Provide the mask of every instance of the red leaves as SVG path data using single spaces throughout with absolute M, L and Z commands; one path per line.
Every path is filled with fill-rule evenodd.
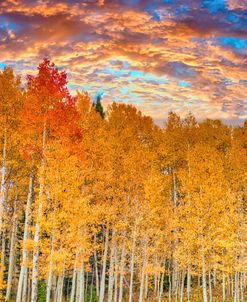
M 27 87 L 29 91 L 42 98 L 42 106 L 45 112 L 51 108 L 57 101 L 72 104 L 75 102 L 74 98 L 70 94 L 66 86 L 67 82 L 67 75 L 65 71 L 58 72 L 60 71 L 55 67 L 54 63 L 50 63 L 50 61 L 45 58 L 42 63 L 38 67 L 38 73 L 36 76 L 28 75 L 27 78 Z
M 38 65 L 38 71 L 37 75 L 27 75 L 27 92 L 26 94 L 22 117 L 24 127 L 24 131 L 28 136 L 27 146 L 32 145 L 34 146 L 30 149 L 38 151 L 36 150 L 42 147 L 42 134 L 44 126 L 46 122 L 47 134 L 47 139 L 57 139 L 66 141 L 67 146 L 74 144 L 81 140 L 82 136 L 78 123 L 79 115 L 75 107 L 76 98 L 71 96 L 66 85 L 67 83 L 67 75 L 65 71 L 59 71 L 55 66 L 55 65 L 45 58 L 42 63 Z

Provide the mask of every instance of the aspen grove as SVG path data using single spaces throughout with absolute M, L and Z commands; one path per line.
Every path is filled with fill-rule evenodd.
M 165 125 L 160 127 L 133 106 L 115 102 L 104 111 L 99 98 L 94 104 L 86 91 L 79 92 L 73 97 L 68 90 L 66 73 L 57 69 L 48 59 L 44 59 L 35 74 L 30 76 L 22 83 L 21 78 L 8 66 L 0 72 L 0 120 L 1 176 L 0 199 L 0 300 L 21 302 L 52 301 L 86 302 L 201 301 L 205 302 L 222 301 L 247 302 L 247 122 L 241 127 L 226 126 L 219 120 L 206 120 L 199 123 L 191 113 L 182 118 L 172 111 L 167 115 Z

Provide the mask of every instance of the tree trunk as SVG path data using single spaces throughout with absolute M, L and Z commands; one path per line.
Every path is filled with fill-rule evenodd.
M 232 289 L 231 284 L 231 278 L 229 274 L 227 276 L 227 281 L 228 279 L 227 284 L 228 284 L 227 289 L 227 295 L 230 296 L 231 296 L 231 287 Z
M 243 274 L 245 273 L 241 272 L 240 275 L 240 300 L 241 302 L 244 301 L 244 289 L 243 278 Z
M 187 277 L 187 301 L 190 301 L 191 284 L 191 278 L 190 269 L 190 265 L 188 266 Z
M 27 199 L 25 214 L 25 218 L 24 231 L 23 239 L 22 258 L 20 274 L 18 282 L 18 288 L 17 293 L 16 302 L 21 302 L 22 292 L 26 292 L 27 288 L 23 285 L 27 284 L 27 283 L 23 281 L 27 279 L 27 264 L 28 254 L 26 246 L 26 242 L 28 238 L 29 218 L 31 206 L 33 190 L 33 180 L 34 176 L 33 175 L 33 171 L 31 171 L 29 179 L 29 189 Z
M 207 288 L 206 273 L 205 262 L 204 249 L 202 252 L 202 284 L 203 298 L 203 302 L 207 302 Z
M 171 273 L 169 270 L 169 278 L 168 276 L 169 280 L 169 284 L 168 295 L 168 301 L 171 302 L 171 295 L 172 297 L 171 288 L 172 290 L 171 281 Z
M 49 272 L 47 281 L 46 298 L 46 302 L 50 302 L 51 291 L 52 285 L 52 278 L 53 274 L 52 270 L 53 262 L 52 256 L 53 258 L 53 248 L 54 236 L 52 236 L 51 248 L 50 259 L 49 268 Z
M 222 298 L 223 302 L 225 302 L 226 298 L 225 289 L 225 275 L 223 272 L 222 281 Z
M 0 233 L 2 232 L 3 222 L 4 208 L 6 200 L 6 183 L 7 163 L 7 129 L 5 128 L 4 134 L 3 153 L 2 169 L 1 173 L 2 173 L 1 177 L 1 181 L 0 198 Z
M 239 285 L 238 274 L 236 271 L 234 281 L 234 302 L 239 302 Z
M 80 275 L 80 288 L 79 286 L 80 293 L 79 298 L 80 296 L 80 301 L 79 299 L 80 302 L 84 302 L 85 294 L 85 278 L 84 269 L 84 265 L 83 263 L 80 271 L 79 273 Z
M 0 275 L 0 283 L 1 287 L 4 287 L 4 278 L 5 262 L 5 257 L 6 241 L 6 231 L 4 228 L 2 231 L 2 243 L 1 258 Z M 1 290 L 0 292 L 0 297 L 2 297 Z
M 104 302 L 105 288 L 105 284 L 106 266 L 107 257 L 108 247 L 108 241 L 109 231 L 107 226 L 105 237 L 105 244 L 103 258 L 102 266 L 102 270 L 100 286 L 100 291 L 99 302 Z
M 145 267 L 145 262 L 144 260 L 143 266 L 141 272 L 140 285 L 139 298 L 139 302 L 143 302 L 143 293 L 144 287 L 145 275 L 144 271 Z
M 115 245 L 115 249 L 114 266 L 114 302 L 117 302 L 118 298 L 118 251 L 116 246 Z
M 63 274 L 59 276 L 58 279 L 57 285 L 56 296 L 56 300 L 54 301 L 58 302 L 62 302 L 63 296 L 63 289 L 64 277 L 64 273 L 61 273 Z
M 145 300 L 148 296 L 149 282 L 149 277 L 148 273 L 146 273 L 145 278 L 145 287 L 144 298 Z
M 35 227 L 34 244 L 34 248 L 32 266 L 32 285 L 31 298 L 31 302 L 35 302 L 37 301 L 38 281 L 38 268 L 39 252 L 39 248 L 38 243 L 39 245 L 40 228 L 40 224 L 39 220 L 41 219 L 42 215 L 42 202 L 40 202 L 39 205 L 38 210 L 37 221 Z M 43 187 L 42 189 L 42 196 L 43 194 Z
M 99 281 L 98 266 L 97 252 L 98 251 L 94 250 L 94 254 L 95 270 L 95 275 L 96 291 L 96 295 L 98 299 L 99 297 L 99 291 L 100 293 L 99 285 Z M 94 236 L 94 241 L 96 244 L 96 236 Z
M 92 302 L 93 294 L 93 283 L 95 270 L 93 269 L 92 277 L 91 281 L 90 290 L 90 301 L 88 302 Z
M 125 257 L 125 249 L 123 246 L 121 254 L 120 267 L 120 272 L 119 289 L 119 293 L 118 302 L 122 302 L 123 292 L 123 281 L 124 273 Z
M 164 281 L 164 274 L 162 271 L 161 275 L 161 279 L 159 291 L 159 297 L 158 301 L 161 302 L 162 297 L 163 293 Z
M 70 297 L 70 302 L 74 302 L 75 293 L 76 277 L 76 261 L 75 259 L 75 263 L 73 271 L 72 283 Z
M 145 238 L 144 250 L 143 255 L 143 262 L 141 272 L 140 285 L 139 298 L 139 302 L 143 302 L 143 298 L 145 282 L 145 271 L 147 263 L 147 239 Z
M 23 280 L 23 284 L 22 297 L 22 301 L 29 301 L 29 299 L 27 300 L 28 289 L 30 292 L 30 288 L 28 286 L 28 268 L 26 268 Z
M 89 275 L 87 271 L 86 275 L 85 288 L 84 292 L 85 290 L 84 298 L 85 300 L 88 290 L 88 281 Z
M 132 302 L 133 288 L 133 284 L 134 268 L 134 262 L 135 254 L 136 240 L 136 236 L 135 229 L 133 234 L 132 249 L 131 257 L 130 270 L 130 277 L 129 294 L 129 302 Z
M 38 212 L 35 227 L 34 244 L 34 248 L 32 266 L 32 285 L 31 298 L 31 302 L 35 302 L 37 301 L 38 281 L 38 268 L 39 252 L 39 248 L 40 226 L 40 221 L 42 217 L 43 204 L 44 186 L 44 180 L 45 162 L 44 155 L 46 140 L 46 123 L 44 123 L 43 134 L 42 150 L 41 171 L 39 190 L 39 195 Z
M 208 276 L 209 292 L 209 301 L 212 302 L 212 283 L 211 276 L 211 272 L 209 269 Z
M 113 293 L 114 277 L 114 259 L 115 245 L 113 242 L 111 247 L 110 256 L 110 262 L 109 271 L 108 288 L 108 297 L 107 301 L 110 302 L 112 302 Z M 112 237 L 112 239 L 112 243 L 114 240 Z
M 28 290 L 27 293 L 27 301 L 30 301 L 31 299 L 31 279 L 32 278 L 28 279 L 28 283 L 27 290 Z
M 178 278 L 178 265 L 176 259 L 175 260 L 173 256 L 172 265 L 172 295 L 175 295 L 177 302 L 178 288 L 179 281 Z M 174 169 L 172 169 L 172 182 L 173 200 L 172 200 L 174 208 L 174 212 L 176 211 L 177 205 L 177 181 Z M 174 232 L 174 236 L 175 236 L 173 244 L 173 250 L 175 250 L 176 249 L 177 241 L 176 235 L 177 231 L 175 228 Z
M 9 263 L 8 272 L 7 286 L 6 293 L 6 301 L 9 301 L 10 299 L 12 284 L 13 272 L 14 266 L 15 250 L 16 234 L 17 226 L 16 211 L 17 195 L 14 202 L 13 225 L 12 226 L 11 238 L 10 247 Z
M 76 278 L 77 282 L 76 283 L 76 302 L 80 302 L 80 291 L 81 277 L 80 272 L 77 268 Z
M 184 284 L 185 274 L 184 269 L 181 274 L 181 279 L 180 294 L 180 302 L 183 302 L 183 298 L 184 288 Z

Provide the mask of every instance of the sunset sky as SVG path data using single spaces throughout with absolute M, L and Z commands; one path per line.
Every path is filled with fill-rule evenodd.
M 150 115 L 157 121 L 163 120 L 169 111 L 173 110 L 182 115 L 191 110 L 197 118 L 218 118 L 236 123 L 247 118 L 247 0 L 155 0 L 151 1 L 139 0 L 60 1 L 2 0 L 0 4 L 0 68 L 9 65 L 23 75 L 34 72 L 38 63 L 45 57 L 50 58 L 58 67 L 67 71 L 69 78 L 69 88 L 74 93 L 76 89 L 89 91 L 93 99 L 99 94 L 103 94 L 103 102 L 105 106 L 114 101 L 134 104 L 146 114 Z

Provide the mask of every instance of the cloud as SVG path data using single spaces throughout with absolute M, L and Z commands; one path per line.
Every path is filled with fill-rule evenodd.
M 232 0 L 216 0 L 212 1 L 184 0 L 175 1 L 169 0 L 140 1 L 136 0 L 74 1 L 65 1 L 45 0 L 41 1 L 9 0 L 0 3 L 0 62 L 14 66 L 17 71 L 23 74 L 34 72 L 35 67 L 44 56 L 48 56 L 60 67 L 66 69 L 69 74 L 70 89 L 88 89 L 93 97 L 99 90 L 104 92 L 104 103 L 108 104 L 114 101 L 133 103 L 146 113 L 157 119 L 164 117 L 168 111 L 175 110 L 182 114 L 191 111 L 200 118 L 206 117 L 228 119 L 234 118 L 240 119 L 246 116 L 247 87 L 245 81 L 247 77 L 247 48 L 246 44 L 247 24 L 244 1 Z

